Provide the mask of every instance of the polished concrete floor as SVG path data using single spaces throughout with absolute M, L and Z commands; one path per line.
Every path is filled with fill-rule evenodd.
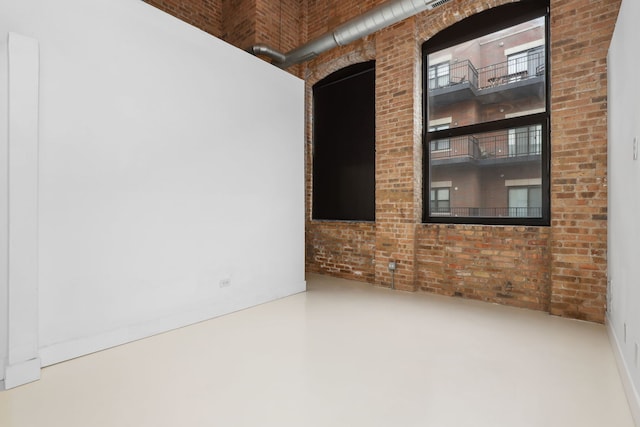
M 93 427 L 288 426 L 509 427 L 624 427 L 633 425 L 604 326 L 563 319 L 541 313 L 434 295 L 396 292 L 359 283 L 313 275 L 308 277 L 308 292 L 43 369 L 41 381 L 0 393 L 0 426 L 7 427 Z

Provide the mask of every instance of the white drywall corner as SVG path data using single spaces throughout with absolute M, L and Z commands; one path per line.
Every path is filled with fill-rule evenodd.
M 38 379 L 40 375 L 40 362 L 38 356 L 38 175 L 38 148 L 39 52 L 37 40 L 14 33 L 9 33 L 8 38 L 8 218 L 7 307 L 7 317 L 5 388 L 10 388 Z
M 5 0 L 0 11 L 0 33 L 14 31 L 37 39 L 40 44 L 39 194 L 38 199 L 39 353 L 44 366 L 114 345 L 304 291 L 304 82 L 138 0 Z
M 9 195 L 8 188 L 8 77 L 8 39 L 7 34 L 0 34 L 0 273 L 0 308 L 0 381 L 4 379 L 8 344 L 8 273 L 8 199 Z
M 629 403 L 636 422 L 640 426 L 640 402 L 637 392 L 640 388 L 640 371 L 635 353 L 640 340 L 640 312 L 638 305 L 640 298 L 640 262 L 640 245 L 640 224 L 637 219 L 640 208 L 640 193 L 636 190 L 640 185 L 640 162 L 637 158 L 637 146 L 634 140 L 640 139 L 640 82 L 637 76 L 640 60 L 633 42 L 637 37 L 637 23 L 640 19 L 640 3 L 634 0 L 623 0 L 608 55 L 608 224 L 608 295 L 607 318 L 608 329 Z

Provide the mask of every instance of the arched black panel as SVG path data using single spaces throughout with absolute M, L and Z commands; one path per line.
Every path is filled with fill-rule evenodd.
M 313 86 L 313 186 L 312 217 L 319 220 L 375 221 L 375 60 L 350 66 L 335 72 Z

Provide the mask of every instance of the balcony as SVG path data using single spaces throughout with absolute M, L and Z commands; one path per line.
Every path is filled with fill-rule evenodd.
M 448 216 L 455 217 L 490 217 L 492 218 L 499 217 L 541 218 L 542 214 L 542 207 L 461 207 L 437 208 L 431 207 L 431 216 L 440 216 L 444 217 Z
M 503 102 L 526 98 L 539 96 L 540 86 L 544 84 L 545 74 L 545 59 L 543 50 L 523 58 L 513 59 L 483 67 L 477 69 L 471 61 L 465 60 L 449 64 L 447 74 L 440 70 L 431 70 L 429 74 L 429 103 L 433 106 L 441 106 L 460 102 L 474 98 L 484 104 Z
M 538 126 L 514 129 L 481 135 L 468 135 L 451 138 L 432 140 L 430 144 L 430 157 L 431 165 L 435 165 L 462 163 L 473 163 L 481 166 L 488 165 L 510 163 L 520 163 L 532 161 L 539 161 L 541 152 L 542 129 Z
M 438 104 L 442 101 L 446 100 L 446 104 L 464 101 L 473 97 L 477 96 L 478 88 L 478 72 L 470 60 L 465 60 L 454 63 L 448 65 L 448 73 L 440 75 L 437 73 L 430 73 L 429 84 L 429 94 L 430 102 Z

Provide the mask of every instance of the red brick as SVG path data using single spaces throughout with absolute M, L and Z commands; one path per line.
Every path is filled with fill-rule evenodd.
M 428 11 L 344 47 L 334 49 L 288 71 L 306 78 L 307 117 L 312 117 L 311 86 L 329 74 L 351 64 L 376 59 L 376 223 L 324 222 L 311 221 L 312 121 L 308 119 L 306 129 L 306 269 L 389 287 L 391 279 L 387 266 L 389 259 L 399 264 L 394 278 L 397 288 L 460 296 L 550 312 L 559 315 L 603 323 L 606 286 L 607 200 L 607 92 L 606 55 L 621 0 L 601 2 L 590 0 L 551 0 L 551 227 L 523 227 L 420 224 L 422 181 L 420 44 L 441 30 L 469 16 L 513 0 L 454 0 L 432 11 Z M 376 0 L 146 0 L 151 3 L 243 49 L 254 43 L 267 43 L 284 52 L 318 36 L 385 1 Z

